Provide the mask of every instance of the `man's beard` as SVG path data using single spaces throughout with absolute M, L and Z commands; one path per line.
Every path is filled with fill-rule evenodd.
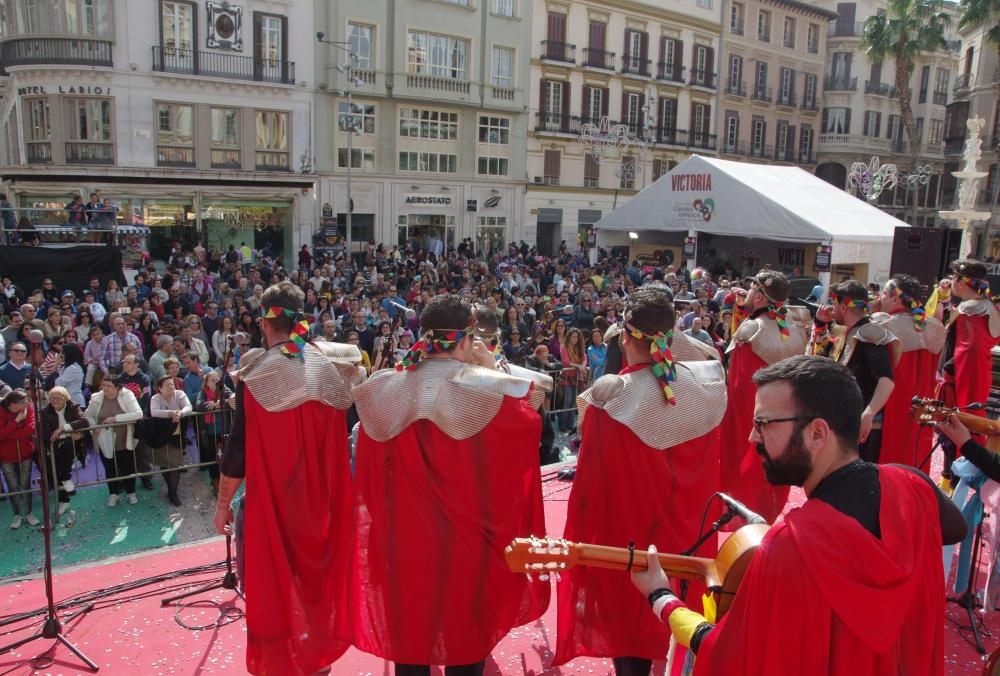
M 801 430 L 797 430 L 790 438 L 782 454 L 773 458 L 768 453 L 763 443 L 756 444 L 757 453 L 762 456 L 763 467 L 767 481 L 771 484 L 777 486 L 802 486 L 812 470 L 811 457 L 805 448 L 801 438 Z

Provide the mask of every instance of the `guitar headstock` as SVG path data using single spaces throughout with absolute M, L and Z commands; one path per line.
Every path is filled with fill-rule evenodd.
M 914 422 L 924 425 L 931 425 L 944 420 L 955 412 L 954 408 L 945 406 L 943 402 L 936 400 L 914 397 L 911 403 L 911 414 Z
M 579 562 L 581 553 L 578 545 L 562 539 L 533 537 L 515 539 L 505 550 L 505 559 L 511 571 L 515 573 L 540 574 L 544 577 L 547 573 L 554 573 L 571 568 Z

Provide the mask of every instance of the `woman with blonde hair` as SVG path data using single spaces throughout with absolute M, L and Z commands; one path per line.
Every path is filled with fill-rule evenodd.
M 134 433 L 134 423 L 144 417 L 141 408 L 134 394 L 128 389 L 123 387 L 122 381 L 116 376 L 105 374 L 102 380 L 100 391 L 93 394 L 86 410 L 85 415 L 91 426 L 104 425 L 115 425 L 92 431 L 95 447 L 99 452 L 108 481 L 109 496 L 107 504 L 111 508 L 118 504 L 118 492 L 125 490 L 129 504 L 136 504 L 135 481 L 135 458 L 134 453 L 137 443 Z
M 184 445 L 185 441 L 184 428 L 181 419 L 191 413 L 193 408 L 183 389 L 176 388 L 175 379 L 169 374 L 161 377 L 156 381 L 157 393 L 152 398 L 150 404 L 150 414 L 154 420 L 153 437 L 150 442 L 153 452 L 153 462 L 163 470 L 163 477 L 168 489 L 168 501 L 177 508 L 182 505 L 178 495 L 179 473 L 176 468 L 183 464 Z

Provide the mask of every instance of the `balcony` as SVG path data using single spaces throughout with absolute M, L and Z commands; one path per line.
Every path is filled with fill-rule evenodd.
M 469 81 L 452 78 L 421 74 L 406 73 L 406 84 L 408 88 L 438 92 L 448 92 L 468 95 L 470 91 L 470 85 Z
M 768 145 L 750 144 L 748 156 L 752 158 L 765 159 L 770 159 L 773 155 L 773 147 Z
M 858 38 L 862 37 L 864 22 L 846 22 L 838 20 L 833 20 L 828 23 L 828 38 Z
M 938 105 L 947 105 L 947 92 L 934 91 L 932 99 L 933 104 Z
M 26 142 L 27 160 L 28 164 L 43 164 L 52 162 L 52 150 L 50 142 Z
M 66 160 L 67 164 L 110 165 L 114 164 L 114 149 L 112 143 L 69 142 L 65 144 Z
M 835 147 L 864 152 L 890 152 L 890 140 L 883 138 L 848 134 L 828 133 L 826 134 L 821 134 L 819 140 L 820 146 L 827 150 Z
M 795 49 L 795 42 L 794 38 L 785 37 L 783 40 L 783 47 L 789 49 Z
M 889 97 L 891 86 L 887 83 L 877 82 L 873 82 L 869 80 L 865 82 L 865 94 Z
M 514 101 L 516 93 L 514 88 L 491 86 L 491 92 L 493 100 L 510 103 Z
M 779 93 L 777 101 L 778 105 L 792 108 L 796 108 L 796 96 L 794 91 L 790 91 L 786 93 Z
M 798 154 L 798 163 L 803 164 L 816 164 L 817 160 L 816 153 L 811 150 L 800 150 Z
M 688 145 L 688 134 L 687 130 L 683 130 L 667 127 L 661 127 L 656 130 L 656 143 L 665 145 L 669 145 L 685 147 Z
M 747 94 L 745 82 L 734 81 L 731 79 L 727 81 L 725 93 L 742 97 L 746 97 Z
M 731 34 L 743 36 L 744 34 L 744 21 L 740 21 L 737 23 L 731 23 L 730 28 L 730 32 Z
M 953 91 L 956 97 L 968 95 L 971 87 L 971 73 L 966 73 L 957 77 L 953 89 Z
M 365 69 L 355 68 L 350 71 L 352 76 L 359 79 L 364 85 L 373 86 L 376 84 L 376 71 L 373 69 Z
M 294 62 L 237 55 L 153 46 L 153 70 L 157 72 L 212 77 L 224 79 L 263 82 L 278 84 L 295 84 L 295 66 Z
M 635 56 L 623 55 L 621 73 L 627 75 L 634 75 L 642 77 L 650 77 L 650 67 L 651 61 L 648 59 L 644 60 Z
M 751 98 L 754 100 L 769 103 L 773 102 L 773 89 L 768 87 L 756 87 Z
M 826 76 L 824 79 L 824 87 L 825 91 L 830 92 L 835 91 L 852 92 L 857 90 L 857 77 L 842 77 Z
M 255 166 L 256 170 L 260 171 L 281 172 L 286 172 L 290 171 L 289 160 L 289 153 L 282 151 L 261 151 L 256 151 Z
M 33 37 L 7 39 L 0 44 L 0 62 L 6 68 L 33 65 L 71 65 L 112 67 L 112 42 L 103 40 L 55 37 L 51 38 Z
M 774 160 L 782 162 L 795 163 L 799 162 L 799 153 L 793 148 L 776 148 L 774 155 Z
M 942 156 L 944 148 L 942 142 L 934 143 L 929 142 L 924 144 L 923 149 L 924 154 L 938 156 Z
M 719 149 L 722 154 L 743 156 L 746 155 L 747 149 L 746 141 L 742 142 L 726 143 L 721 144 Z
M 536 119 L 535 132 L 544 133 L 579 134 L 581 125 L 581 121 L 579 117 L 559 112 L 540 111 L 536 113 Z
M 583 65 L 587 67 L 610 71 L 614 71 L 615 67 L 615 53 L 599 49 L 585 48 Z
M 690 76 L 689 84 L 715 90 L 716 85 L 715 84 L 715 74 L 709 70 L 692 69 L 690 72 L 691 78 Z
M 195 162 L 194 147 L 183 147 L 157 146 L 157 166 L 161 167 L 182 168 L 193 168 L 196 166 Z
M 770 43 L 770 36 L 769 32 L 760 32 L 759 30 L 757 37 L 760 42 Z
M 667 82 L 684 83 L 684 73 L 685 67 L 679 64 L 659 62 L 656 79 Z
M 716 135 L 702 132 L 692 132 L 690 135 L 690 142 L 688 147 L 698 149 L 716 151 Z
M 819 54 L 819 49 L 818 40 L 811 40 L 807 42 L 807 51 L 812 54 Z
M 806 111 L 814 112 L 818 112 L 818 105 L 815 96 L 809 97 L 808 95 L 804 95 L 802 102 L 801 108 Z
M 541 43 L 543 60 L 561 63 L 575 64 L 576 60 L 575 52 L 576 45 L 563 42 L 548 40 L 543 40 Z
M 240 150 L 213 149 L 211 152 L 211 169 L 241 169 Z

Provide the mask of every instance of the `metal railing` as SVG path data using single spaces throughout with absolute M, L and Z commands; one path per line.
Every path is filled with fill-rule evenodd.
M 727 142 L 720 145 L 720 152 L 723 154 L 734 155 L 738 155 L 742 156 L 747 154 L 747 145 L 745 141 L 738 141 L 734 143 L 729 143 Z
M 703 132 L 691 132 L 689 136 L 690 140 L 688 147 L 707 150 L 716 150 L 716 141 L 717 135 Z
M 828 23 L 828 37 L 840 38 L 845 37 L 861 37 L 863 33 L 864 22 L 849 22 L 838 20 L 833 20 Z
M 753 100 L 769 103 L 773 101 L 773 89 L 769 87 L 755 87 L 752 97 Z
M 692 69 L 690 72 L 690 77 L 689 84 L 708 88 L 715 89 L 715 74 L 710 70 Z
M 947 98 L 948 96 L 947 91 L 934 91 L 933 93 L 932 102 L 937 105 L 947 105 Z
M 684 82 L 684 75 L 685 67 L 680 64 L 669 63 L 663 62 L 659 62 L 657 72 L 656 79 L 663 81 L 682 83 Z
M 629 55 L 622 55 L 622 67 L 621 72 L 624 74 L 638 75 L 644 77 L 649 77 L 651 60 L 647 59 L 641 59 L 640 57 Z
M 796 107 L 796 100 L 797 98 L 794 90 L 793 90 L 785 94 L 779 93 L 777 101 L 777 104 L 780 105 L 793 108 Z
M 261 151 L 256 151 L 255 166 L 258 171 L 269 171 L 286 172 L 290 170 L 290 159 L 288 151 Z
M 48 163 L 52 162 L 52 149 L 51 142 L 46 141 L 44 142 L 26 142 L 27 160 L 28 164 L 44 163 Z
M 878 96 L 888 96 L 890 91 L 891 86 L 887 83 L 869 81 L 865 81 L 865 94 L 870 94 Z
M 107 40 L 84 38 L 54 37 L 14 37 L 0 42 L 0 60 L 5 68 L 29 65 L 76 65 L 106 67 L 113 67 L 112 56 L 112 42 Z
M 563 133 L 572 134 L 579 133 L 581 124 L 579 117 L 559 112 L 540 111 L 536 113 L 536 120 L 535 131 L 540 132 Z
M 735 81 L 730 78 L 727 82 L 725 93 L 726 93 L 742 97 L 746 97 L 747 93 L 746 88 L 746 83 L 741 81 Z
M 601 49 L 589 48 L 584 48 L 584 56 L 583 65 L 589 67 L 613 71 L 615 68 L 615 53 Z
M 243 56 L 231 54 L 183 49 L 154 45 L 152 49 L 153 57 L 153 71 L 160 72 L 272 83 L 277 84 L 295 84 L 295 63 L 285 60 Z
M 69 164 L 79 164 L 110 165 L 114 164 L 114 146 L 110 143 L 69 142 L 65 143 L 66 161 Z
M 575 53 L 576 45 L 564 42 L 549 40 L 541 40 L 542 54 L 542 59 L 566 63 L 576 63 L 576 58 Z
M 744 21 L 740 21 L 733 24 L 731 21 L 729 29 L 731 34 L 743 36 L 744 34 Z
M 827 91 L 856 91 L 858 77 L 842 77 L 826 76 L 824 79 L 824 89 Z
M 670 127 L 658 127 L 656 133 L 656 142 L 660 144 L 681 146 L 686 147 L 688 144 L 688 134 L 687 130 L 682 130 Z
M 749 149 L 748 156 L 754 158 L 770 159 L 773 155 L 773 147 L 768 145 L 764 145 L 750 144 Z
M 173 168 L 191 168 L 195 167 L 195 155 L 193 147 L 157 146 L 157 166 Z
M 817 99 L 814 94 L 811 98 L 805 94 L 803 97 L 801 108 L 808 111 L 817 111 L 818 109 Z

